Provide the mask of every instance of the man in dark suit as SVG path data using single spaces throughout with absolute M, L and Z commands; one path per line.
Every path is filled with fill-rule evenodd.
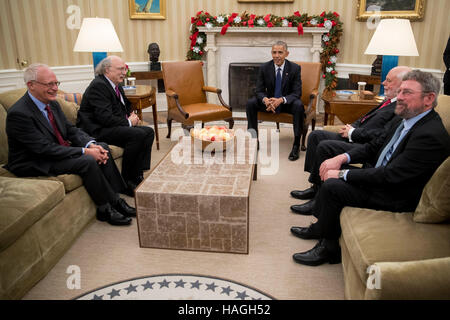
M 415 210 L 425 185 L 438 167 L 450 155 L 450 138 L 439 115 L 434 111 L 441 84 L 432 74 L 415 70 L 405 76 L 398 92 L 395 113 L 401 118 L 391 121 L 392 126 L 380 137 L 340 155 L 325 160 L 320 166 L 320 177 L 324 182 L 319 191 L 313 211 L 319 220 L 308 227 L 292 227 L 291 232 L 302 239 L 320 239 L 319 243 L 311 250 L 301 253 L 296 253 L 293 257 L 296 262 L 308 265 L 318 265 L 326 262 L 335 263 L 340 261 L 340 248 L 338 242 L 341 232 L 339 216 L 343 207 L 349 206 L 397 212 L 410 212 Z M 362 169 L 358 168 L 339 170 L 348 163 L 365 163 Z
M 55 75 L 48 66 L 41 64 L 33 64 L 24 71 L 24 78 L 29 91 L 8 110 L 6 122 L 6 132 L 8 136 L 9 151 L 7 169 L 18 176 L 54 176 L 64 174 L 76 174 L 80 176 L 87 191 L 97 206 L 97 219 L 108 222 L 113 225 L 129 225 L 131 221 L 130 217 L 136 215 L 136 210 L 126 204 L 124 200 L 119 197 L 118 193 L 124 190 L 126 186 L 113 160 L 109 156 L 109 150 L 106 144 L 97 143 L 94 139 L 73 125 L 67 120 L 56 99 L 59 83 Z
M 265 63 L 260 66 L 256 88 L 256 96 L 248 100 L 246 109 L 248 124 L 248 129 L 258 130 L 257 112 L 271 112 L 276 113 L 285 112 L 293 115 L 294 143 L 288 159 L 295 162 L 299 157 L 300 136 L 301 136 L 304 117 L 304 108 L 300 98 L 302 93 L 301 72 L 300 66 L 285 59 L 289 54 L 286 42 L 278 41 L 272 48 L 271 52 L 273 60 Z
M 397 92 L 404 76 L 412 69 L 405 66 L 399 66 L 390 70 L 383 84 L 385 88 L 386 100 L 355 121 L 352 125 L 346 125 L 341 128 L 339 133 L 332 132 L 324 130 L 316 130 L 310 133 L 308 137 L 308 146 L 305 159 L 304 171 L 310 172 L 309 181 L 313 186 L 304 190 L 295 190 L 291 191 L 291 196 L 302 200 L 313 199 L 303 204 L 293 205 L 291 207 L 292 212 L 305 215 L 310 215 L 315 202 L 314 198 L 320 186 L 321 182 L 319 174 L 319 168 L 321 164 L 319 161 L 322 157 L 323 150 L 327 150 L 327 157 L 332 149 L 335 155 L 340 154 L 369 141 L 379 136 L 383 133 L 388 122 L 396 117 L 394 112 L 397 101 Z
M 448 41 L 446 47 L 443 54 L 443 59 L 445 64 L 446 70 L 444 74 L 444 80 L 443 78 L 444 86 L 444 94 L 446 95 L 450 95 L 450 38 L 449 36 Z
M 139 117 L 131 110 L 131 103 L 126 97 L 120 83 L 124 80 L 126 73 L 126 67 L 124 61 L 116 56 L 109 56 L 101 61 L 96 69 L 96 76 L 84 93 L 78 115 L 77 126 L 98 139 L 124 148 L 122 167 L 122 175 L 132 194 L 137 185 L 143 181 L 143 171 L 150 169 L 151 155 L 151 150 L 154 138 L 154 132 L 151 127 L 139 126 Z

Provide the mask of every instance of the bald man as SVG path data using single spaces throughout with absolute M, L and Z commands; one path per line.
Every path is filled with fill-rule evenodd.
M 385 80 L 382 84 L 384 85 L 386 98 L 381 104 L 374 108 L 351 124 L 347 124 L 340 129 L 339 133 L 331 132 L 323 130 L 314 130 L 308 137 L 307 150 L 305 160 L 304 170 L 310 172 L 309 181 L 313 185 L 305 190 L 295 190 L 291 191 L 291 196 L 297 199 L 305 200 L 312 199 L 312 200 L 303 204 L 291 206 L 291 210 L 296 214 L 311 215 L 314 204 L 314 198 L 321 183 L 319 172 L 320 163 L 318 163 L 319 155 L 323 150 L 333 150 L 334 154 L 338 154 L 346 152 L 353 148 L 370 141 L 383 133 L 387 124 L 396 116 L 394 112 L 397 102 L 397 92 L 402 82 L 402 78 L 412 69 L 405 66 L 399 66 L 390 70 Z
M 128 195 L 133 196 L 134 190 L 143 179 L 143 171 L 150 169 L 151 155 L 151 150 L 154 139 L 154 131 L 151 127 L 139 126 L 139 117 L 132 111 L 130 102 L 126 97 L 121 85 L 126 75 L 126 69 L 125 62 L 118 56 L 109 56 L 101 61 L 96 69 L 96 76 L 84 93 L 78 114 L 77 125 L 89 134 L 102 141 L 124 148 L 122 167 L 122 175 L 128 186 Z

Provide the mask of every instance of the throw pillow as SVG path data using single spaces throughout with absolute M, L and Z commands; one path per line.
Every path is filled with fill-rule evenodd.
M 422 195 L 413 217 L 415 222 L 426 223 L 440 223 L 450 220 L 450 158 L 449 156 L 438 168 L 426 185 L 422 193 Z

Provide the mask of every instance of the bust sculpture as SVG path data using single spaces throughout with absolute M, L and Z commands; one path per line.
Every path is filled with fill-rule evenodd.
M 148 51 L 150 63 L 150 70 L 153 71 L 159 71 L 161 70 L 161 66 L 160 62 L 158 62 L 160 54 L 160 49 L 157 43 L 150 43 L 148 47 Z

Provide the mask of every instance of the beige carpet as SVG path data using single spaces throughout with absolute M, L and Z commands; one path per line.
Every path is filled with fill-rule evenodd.
M 23 299 L 71 299 L 98 288 L 129 279 L 165 274 L 191 274 L 215 277 L 241 283 L 265 293 L 277 299 L 344 299 L 343 273 L 341 264 L 331 265 L 327 264 L 317 267 L 302 266 L 293 261 L 292 256 L 295 252 L 308 250 L 316 244 L 316 240 L 302 240 L 291 235 L 289 228 L 294 225 L 307 226 L 315 218 L 296 215 L 290 212 L 289 206 L 301 202 L 290 197 L 289 192 L 294 189 L 309 187 L 307 176 L 303 171 L 305 152 L 301 152 L 301 158 L 293 163 L 287 159 L 292 143 L 292 128 L 283 127 L 280 133 L 280 169 L 277 175 L 262 176 L 259 168 L 257 181 L 252 182 L 250 199 L 249 254 L 231 254 L 143 248 L 139 248 L 136 219 L 129 227 L 113 227 L 106 223 L 95 220 L 89 225 L 69 250 L 44 279 L 42 279 Z M 167 132 L 165 128 L 160 128 L 160 142 L 161 150 L 157 151 L 154 143 L 152 155 L 152 168 L 163 157 L 174 143 L 165 138 Z M 81 269 L 81 289 L 68 289 L 66 283 L 70 275 L 67 271 L 69 267 L 75 265 Z M 275 128 L 271 126 L 261 126 L 261 128 Z M 132 204 L 132 198 L 126 199 Z M 244 128 L 241 124 L 236 128 Z

